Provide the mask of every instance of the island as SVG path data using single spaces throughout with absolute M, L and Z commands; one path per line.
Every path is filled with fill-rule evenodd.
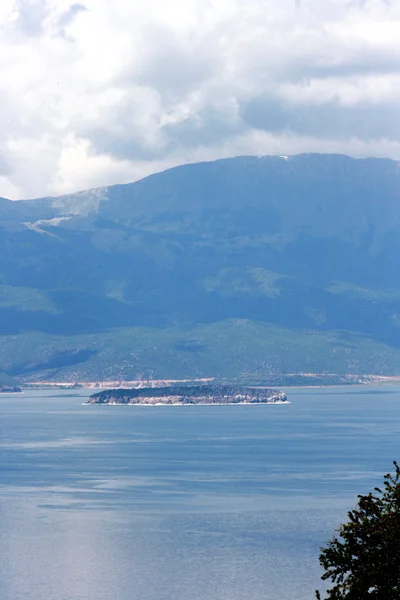
M 16 393 L 20 393 L 23 391 L 22 390 L 19 386 L 13 385 L 8 385 L 0 384 L 0 393 L 3 394 Z
M 289 404 L 286 395 L 281 391 L 274 389 L 243 387 L 232 385 L 200 385 L 196 386 L 176 386 L 145 388 L 105 390 L 92 395 L 88 400 L 88 404 L 131 405 L 228 405 L 251 404 Z

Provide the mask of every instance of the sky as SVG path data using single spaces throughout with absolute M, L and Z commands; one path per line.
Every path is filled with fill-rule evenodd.
M 384 156 L 400 160 L 400 0 L 77 0 L 0 0 L 0 195 L 12 199 L 59 195 L 79 190 L 132 181 L 179 164 L 241 155 L 294 154 L 305 152 L 345 153 L 355 157 Z

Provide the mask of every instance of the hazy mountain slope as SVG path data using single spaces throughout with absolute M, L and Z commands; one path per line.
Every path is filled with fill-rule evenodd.
M 181 378 L 216 377 L 244 380 L 271 381 L 280 373 L 322 373 L 391 374 L 399 371 L 400 348 L 393 348 L 360 335 L 343 332 L 328 332 L 284 329 L 264 323 L 230 319 L 224 321 L 183 328 L 118 328 L 104 332 L 68 336 L 50 335 L 36 332 L 2 337 L 0 348 L 0 362 L 10 375 L 21 380 L 89 381 L 104 380 L 130 380 L 138 378 Z
M 129 377 L 149 369 L 157 376 L 211 373 L 232 375 L 242 365 L 242 372 L 277 370 L 316 370 L 400 372 L 399 354 L 400 296 L 400 174 L 395 161 L 377 159 L 357 160 L 335 155 L 303 155 L 295 157 L 246 157 L 179 167 L 134 183 L 60 197 L 21 202 L 0 201 L 0 372 L 26 376 L 101 377 L 101 373 L 119 373 L 124 353 L 143 356 L 136 364 L 127 357 Z M 216 354 L 189 332 L 204 331 L 208 341 L 222 329 L 226 332 L 223 351 Z M 242 345 L 236 324 L 244 322 L 259 336 L 253 352 L 248 334 Z M 126 344 L 119 345 L 120 331 L 130 331 Z M 293 349 L 286 331 L 292 331 Z M 351 351 L 345 333 L 350 331 Z

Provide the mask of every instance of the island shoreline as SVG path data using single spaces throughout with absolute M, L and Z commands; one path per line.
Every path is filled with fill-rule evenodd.
M 174 406 L 199 405 L 217 405 L 272 404 L 276 403 L 283 404 L 289 404 L 285 393 L 276 389 L 238 386 L 234 384 L 207 384 L 209 385 L 151 387 L 143 388 L 119 389 L 107 390 L 91 395 L 87 404 L 129 405 Z

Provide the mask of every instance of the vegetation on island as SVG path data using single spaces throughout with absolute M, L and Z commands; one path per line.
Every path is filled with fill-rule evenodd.
M 338 535 L 328 542 L 327 546 L 321 549 L 320 563 L 324 570 L 323 581 L 332 581 L 333 585 L 327 592 L 326 600 L 400 600 L 400 466 L 395 462 L 395 475 L 385 474 L 383 489 L 377 487 L 367 495 L 360 495 L 357 507 L 348 513 L 349 520 L 338 528 Z M 317 590 L 316 597 L 321 600 L 321 595 Z
M 22 391 L 20 387 L 19 386 L 11 385 L 6 385 L 0 384 L 0 393 L 19 393 Z
M 106 390 L 92 395 L 88 403 L 97 404 L 150 404 L 155 402 L 169 404 L 226 404 L 280 402 L 286 401 L 286 395 L 278 390 L 270 389 L 261 389 L 231 385 L 221 385 L 208 384 L 204 385 L 188 386 L 187 385 L 146 388 Z

